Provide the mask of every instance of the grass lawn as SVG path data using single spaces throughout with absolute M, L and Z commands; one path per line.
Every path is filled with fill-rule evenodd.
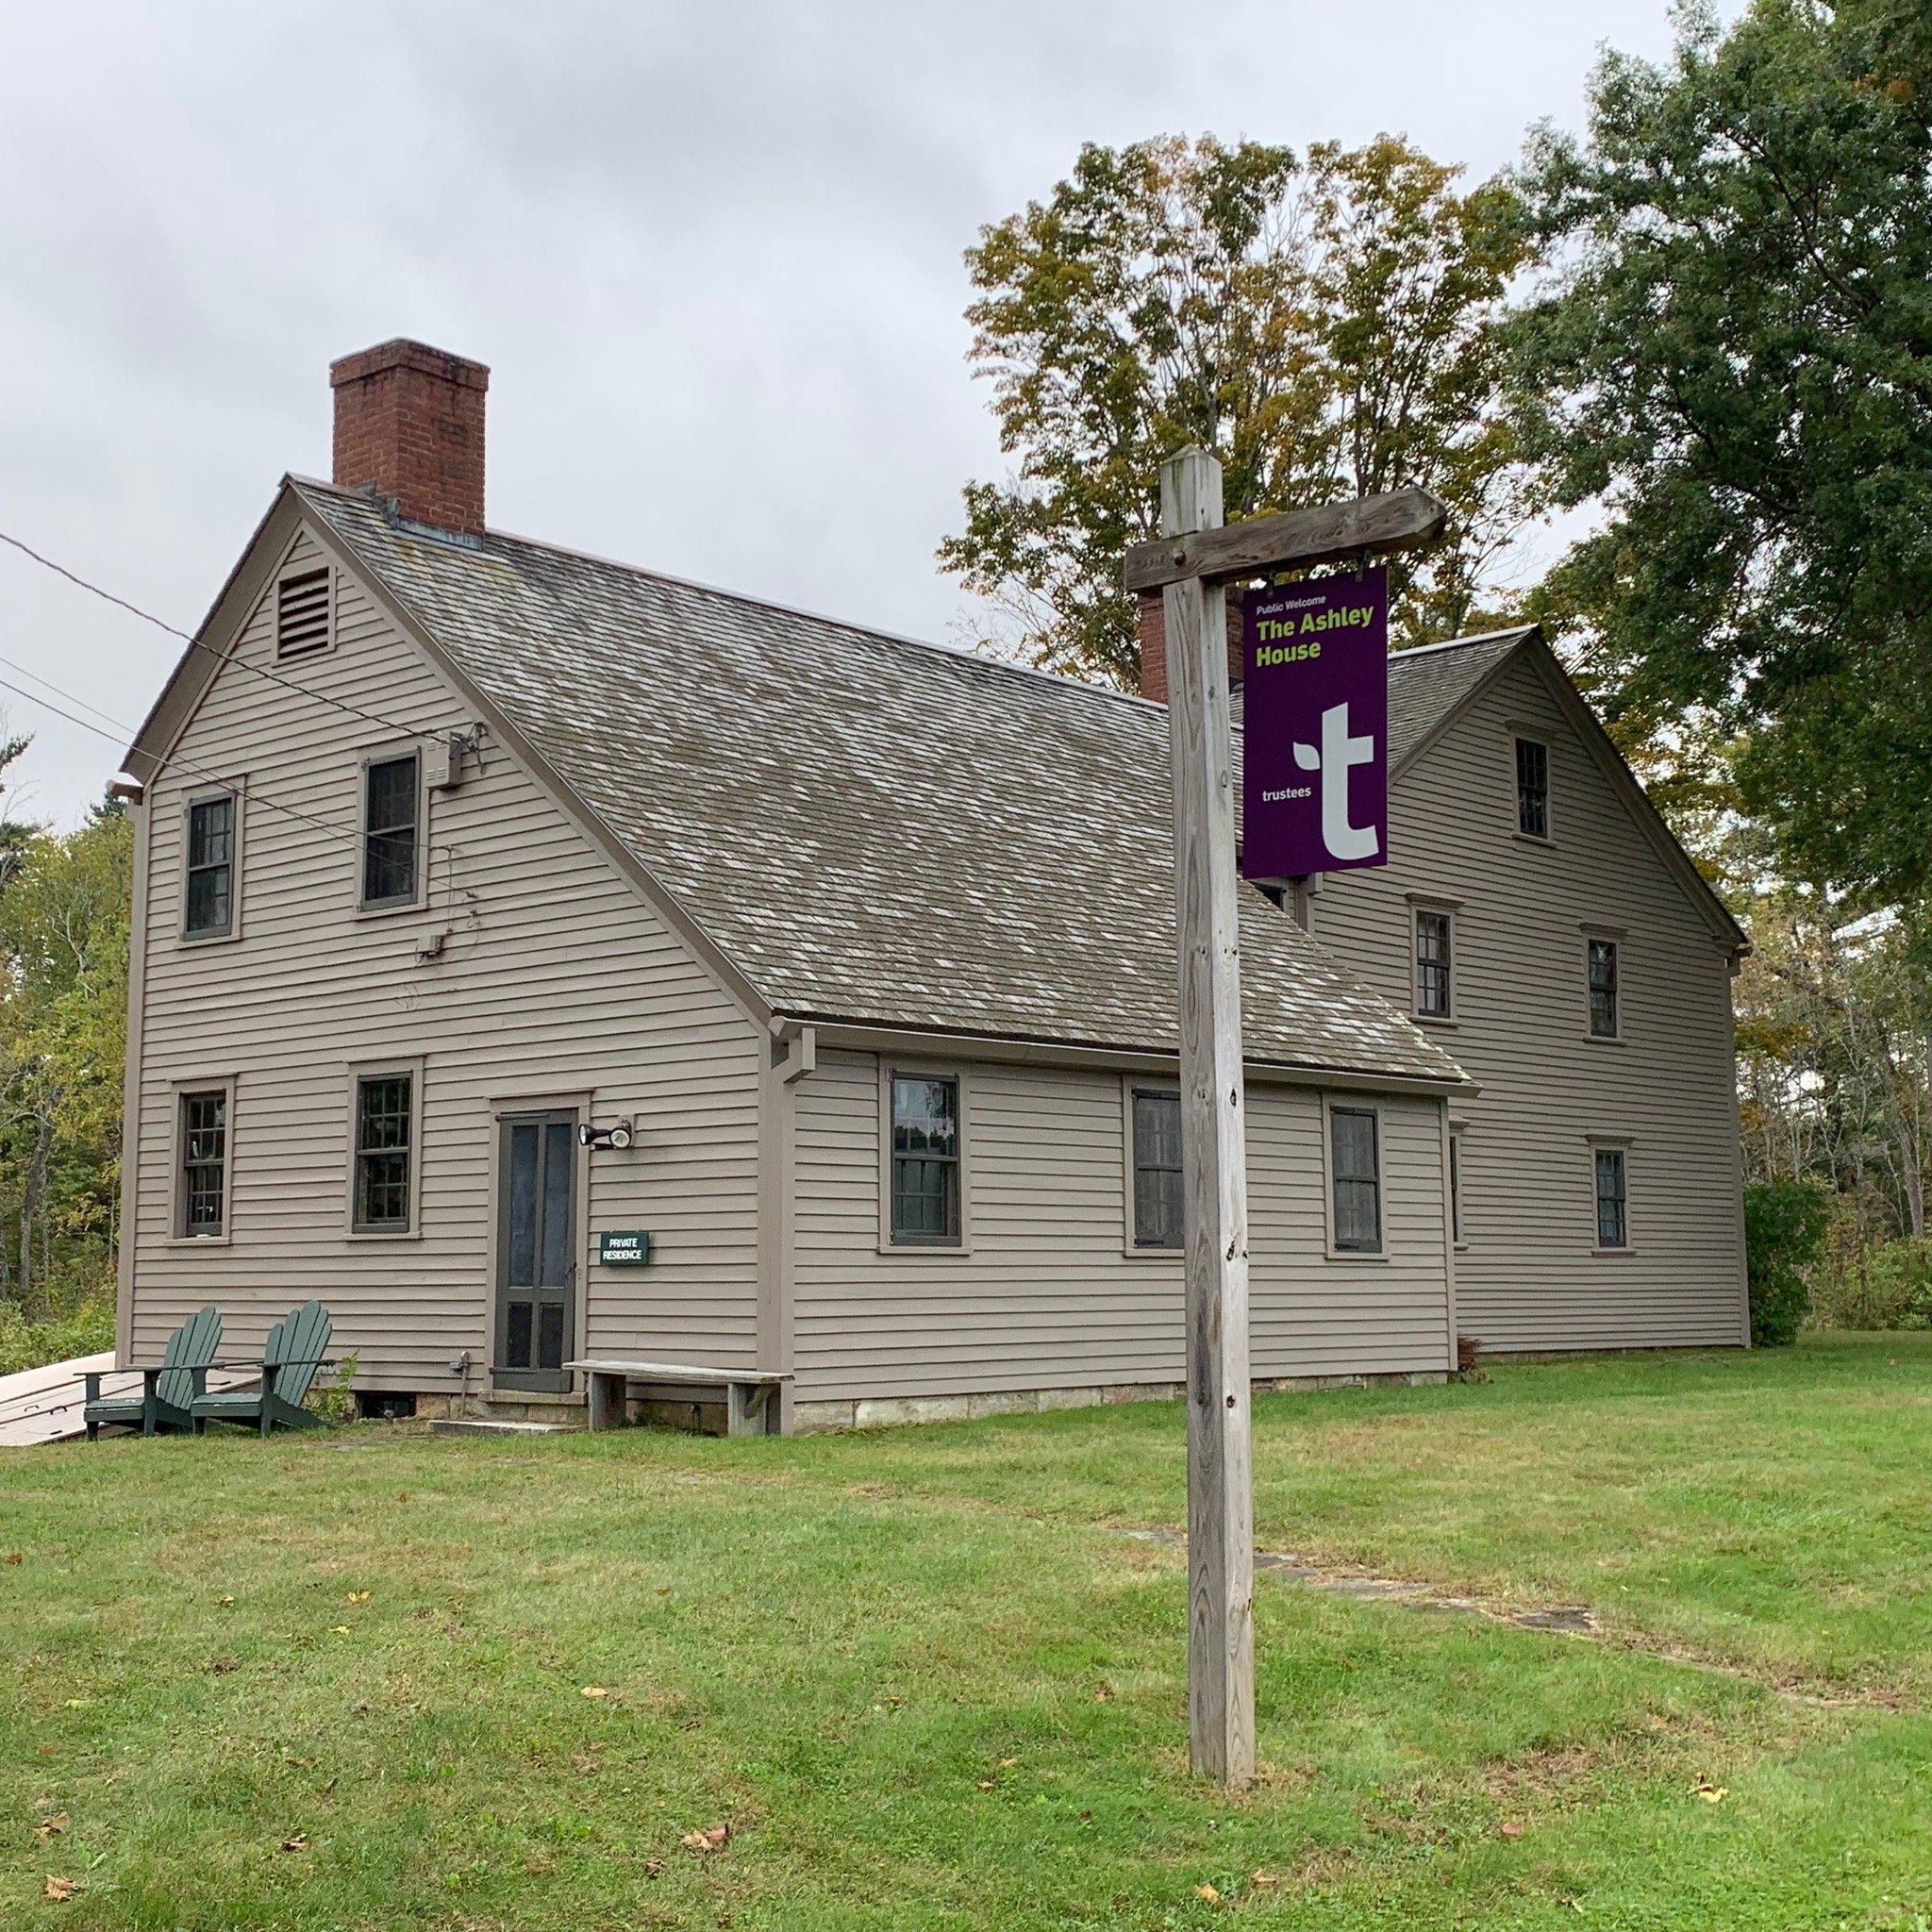
M 1261 1781 L 1237 1801 L 1186 1774 L 1182 1557 L 1121 1533 L 1183 1521 L 1181 1414 L 1160 1404 L 835 1439 L 729 1442 L 644 1433 L 543 1442 L 446 1441 L 377 1424 L 278 1441 L 124 1441 L 9 1454 L 0 1467 L 0 1925 L 27 1927 L 553 1928 L 1297 1927 L 1919 1928 L 1932 1914 L 1932 1337 L 1872 1337 L 1770 1355 L 1610 1359 L 1506 1370 L 1474 1387 L 1265 1398 L 1257 1405 L 1259 1542 L 1339 1567 L 1424 1580 L 1505 1607 L 1587 1604 L 1605 1627 L 1598 1641 L 1317 1592 L 1264 1572 L 1257 1586 Z M 685 1849 L 686 1832 L 729 1824 L 722 1850 Z

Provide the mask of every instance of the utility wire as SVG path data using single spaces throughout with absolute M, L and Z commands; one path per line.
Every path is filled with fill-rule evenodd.
M 407 737 L 431 741 L 444 741 L 451 734 L 447 731 L 425 730 L 399 723 L 322 692 L 240 656 L 225 653 L 59 564 L 5 530 L 0 530 L 0 541 L 67 581 L 225 664 L 231 664 L 290 691 Z

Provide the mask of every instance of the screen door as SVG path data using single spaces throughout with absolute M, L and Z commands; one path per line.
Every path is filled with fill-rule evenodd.
M 574 1352 L 577 1260 L 575 1217 L 577 1115 L 574 1109 L 507 1115 L 500 1120 L 496 1350 L 491 1379 L 507 1388 L 565 1392 L 572 1379 L 562 1366 Z

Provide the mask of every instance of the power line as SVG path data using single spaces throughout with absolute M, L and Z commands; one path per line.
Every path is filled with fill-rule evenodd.
M 446 731 L 426 730 L 399 723 L 322 692 L 237 655 L 226 654 L 59 564 L 5 530 L 0 530 L 1 541 L 63 579 L 225 663 L 234 665 L 280 687 L 398 734 L 429 741 L 443 741 L 450 734 Z

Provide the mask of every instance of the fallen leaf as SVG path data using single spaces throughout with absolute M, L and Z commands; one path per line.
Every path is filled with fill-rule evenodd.
M 1007 1757 L 999 1760 L 1000 1768 L 1012 1768 L 1019 1762 L 1016 1757 Z
M 371 1600 L 373 1592 L 367 1590 L 349 1591 L 347 1601 L 354 1605 L 367 1604 Z
M 1510 1820 L 1503 1823 L 1500 1828 L 1500 1834 L 1503 1839 L 1509 1840 L 1519 1840 L 1524 1836 L 1528 1828 L 1526 1822 L 1520 1820 Z
M 14 1551 L 8 1554 L 6 1560 L 10 1565 L 21 1565 L 24 1561 L 24 1552 Z
M 1204 1902 L 1214 1904 L 1221 1902 L 1222 1894 L 1210 1884 L 1205 1883 L 1195 1888 L 1195 1895 Z
M 660 1875 L 663 1868 L 661 1859 L 652 1858 L 645 1861 L 642 1869 L 644 1875 L 648 1878 L 655 1878 Z
M 686 1848 L 700 1854 L 715 1853 L 723 1848 L 730 1837 L 729 1824 L 722 1824 L 713 1827 L 694 1829 L 685 1834 L 679 1842 Z
M 603 1687 L 591 1686 L 582 1688 L 580 1693 L 584 1698 L 591 1700 L 600 1700 L 608 1697 L 608 1690 Z
M 1708 1804 L 1715 1805 L 1724 1802 L 1728 1795 L 1727 1788 L 1715 1786 L 1707 1781 L 1701 1781 L 1695 1789 L 1695 1795 Z
M 231 1594 L 224 1594 L 215 1600 L 217 1607 L 231 1607 L 237 1599 Z
M 350 1634 L 350 1626 L 346 1625 L 330 1626 L 330 1634 Z
M 978 1789 L 983 1792 L 991 1792 L 996 1790 L 996 1785 L 993 1780 L 984 1779 L 978 1782 Z
M 92 1698 L 82 1697 L 71 1697 L 63 1701 L 64 1707 L 68 1709 L 82 1709 L 88 1707 L 92 1702 Z
M 1095 1701 L 1104 1703 L 1113 1701 L 1116 1694 L 1113 1689 L 1110 1685 L 1103 1683 L 1095 1693 Z
M 70 1824 L 69 1814 L 62 1812 L 45 1818 L 35 1827 L 35 1836 L 38 1840 L 44 1842 L 68 1830 Z
M 280 1850 L 285 1853 L 305 1853 L 308 1847 L 308 1834 L 299 1831 L 281 1840 Z
M 45 1878 L 44 1896 L 46 1900 L 54 1902 L 66 1902 L 71 1900 L 81 1890 L 81 1881 L 67 1877 L 49 1875 Z
M 1279 1884 L 1278 1876 L 1264 1870 L 1257 1870 L 1252 1874 L 1251 1883 L 1255 1889 L 1264 1890 L 1273 1889 Z

